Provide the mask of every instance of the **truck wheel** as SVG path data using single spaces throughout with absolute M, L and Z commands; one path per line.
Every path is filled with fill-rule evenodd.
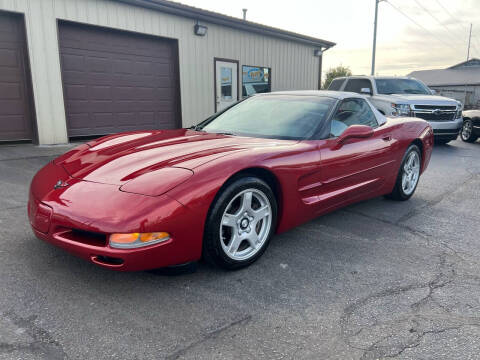
M 469 119 L 465 119 L 461 130 L 461 139 L 465 142 L 473 143 L 477 140 L 478 136 L 475 135 L 473 131 L 473 125 L 471 120 Z

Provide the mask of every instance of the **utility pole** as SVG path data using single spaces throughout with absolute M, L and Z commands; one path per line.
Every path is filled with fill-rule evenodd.
M 372 61 L 371 75 L 373 76 L 375 72 L 375 65 L 376 47 L 376 38 L 377 30 L 378 10 L 378 5 L 381 1 L 385 1 L 383 0 L 375 0 L 375 12 L 374 29 L 373 42 Z
M 468 44 L 467 55 L 467 59 L 466 59 L 468 62 L 469 58 L 470 50 L 471 42 L 472 26 L 472 22 L 470 25 L 469 39 Z

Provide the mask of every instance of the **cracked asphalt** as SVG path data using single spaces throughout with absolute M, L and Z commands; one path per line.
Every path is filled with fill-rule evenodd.
M 197 272 L 175 276 L 156 272 L 118 273 L 99 268 L 35 238 L 30 230 L 26 213 L 27 191 L 30 180 L 38 169 L 69 147 L 36 147 L 32 145 L 0 146 L 0 359 L 293 359 L 479 359 L 480 349 L 480 142 L 469 145 L 456 140 L 449 145 L 436 147 L 429 168 L 422 178 L 414 197 L 407 202 L 393 202 L 379 197 L 322 217 L 274 238 L 265 255 L 251 267 L 235 272 L 225 272 L 200 263 Z

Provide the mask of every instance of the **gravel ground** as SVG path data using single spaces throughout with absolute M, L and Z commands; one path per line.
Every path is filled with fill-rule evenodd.
M 121 273 L 109 271 L 85 262 L 35 238 L 30 229 L 26 214 L 27 191 L 30 180 L 37 170 L 56 155 L 66 151 L 68 147 L 38 147 L 31 145 L 0 146 L 0 359 L 253 359 L 368 359 L 387 358 L 410 359 L 478 359 L 480 347 L 480 142 L 469 144 L 456 141 L 449 145 L 436 147 L 428 170 L 421 179 L 416 193 L 410 201 L 399 203 L 379 198 L 355 205 L 322 217 L 274 238 L 266 254 L 250 268 L 234 272 L 225 272 L 200 263 L 196 272 L 175 276 L 155 272 Z

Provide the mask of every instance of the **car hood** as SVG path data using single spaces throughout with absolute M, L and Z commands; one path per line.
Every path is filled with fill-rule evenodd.
M 437 105 L 452 106 L 456 106 L 459 104 L 456 100 L 440 96 L 430 95 L 408 94 L 393 94 L 391 95 L 378 95 L 378 98 L 388 101 L 399 103 L 411 104 L 416 105 Z
M 275 140 L 255 138 L 220 135 L 184 129 L 172 130 L 150 131 L 125 133 L 104 137 L 82 145 L 56 159 L 55 163 L 63 167 L 71 177 L 104 184 L 123 185 L 127 182 L 144 174 L 164 168 L 179 167 L 191 170 L 207 162 L 234 152 L 274 146 L 295 144 L 296 141 Z

